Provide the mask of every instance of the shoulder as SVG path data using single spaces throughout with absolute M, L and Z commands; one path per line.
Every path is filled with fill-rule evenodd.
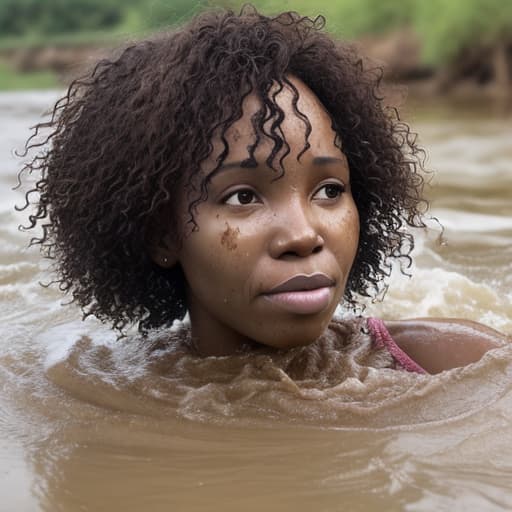
M 419 318 L 413 319 L 384 322 L 390 334 L 396 343 L 408 356 L 419 364 L 429 373 L 436 373 L 456 367 L 465 366 L 479 360 L 488 350 L 502 346 L 511 339 L 503 334 L 482 324 L 468 320 L 449 318 Z

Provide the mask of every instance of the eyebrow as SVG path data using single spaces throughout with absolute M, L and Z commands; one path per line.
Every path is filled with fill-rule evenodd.
M 314 157 L 313 160 L 313 164 L 316 165 L 339 164 L 346 164 L 346 162 L 344 159 L 337 157 L 324 156 L 320 156 L 318 157 Z
M 219 167 L 218 171 L 221 171 L 232 168 L 256 168 L 260 166 L 259 161 L 258 163 L 255 159 L 247 158 L 246 160 L 233 162 L 223 164 Z
M 208 175 L 207 179 L 210 180 L 215 176 L 220 173 L 226 170 L 234 168 L 240 168 L 244 169 L 260 167 L 260 163 L 253 159 L 248 158 L 248 159 L 242 161 L 238 161 L 226 163 L 223 164 L 209 175 Z M 343 159 L 338 157 L 324 156 L 318 156 L 313 158 L 312 164 L 319 166 L 325 165 L 340 164 L 346 165 L 346 161 Z

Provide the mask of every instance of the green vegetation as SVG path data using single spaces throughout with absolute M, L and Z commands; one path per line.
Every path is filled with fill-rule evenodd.
M 445 63 L 456 57 L 465 48 L 475 46 L 484 46 L 490 48 L 502 41 L 512 47 L 512 2 L 499 0 L 317 0 L 255 0 L 254 4 L 266 12 L 277 12 L 288 8 L 313 17 L 321 13 L 327 18 L 327 28 L 332 32 L 344 38 L 353 38 L 368 34 L 385 33 L 397 28 L 405 26 L 412 27 L 419 35 L 423 45 L 423 55 L 426 62 L 435 65 Z M 228 0 L 224 3 L 236 8 L 243 6 L 243 1 Z
M 416 0 L 416 7 L 414 19 L 414 25 L 422 40 L 423 44 L 424 57 L 427 62 L 435 64 L 448 61 L 457 56 L 461 49 L 476 46 L 491 48 L 495 45 L 501 43 L 512 45 L 512 2 L 500 0 L 429 0 L 424 2 Z
M 7 35 L 23 35 L 35 32 L 45 35 L 80 30 L 113 27 L 121 21 L 122 13 L 116 0 L 81 0 L 70 2 L 59 0 L 0 0 L 0 33 Z
M 44 71 L 21 73 L 13 70 L 6 64 L 0 61 L 0 91 L 13 90 L 45 89 L 56 88 L 58 85 L 57 75 L 51 71 Z
M 74 44 L 87 43 L 105 43 L 114 42 L 123 37 L 144 35 L 159 28 L 182 22 L 207 5 L 207 0 L 35 0 L 0 0 L 0 48 L 30 47 L 61 42 Z
M 262 12 L 272 14 L 285 10 L 294 10 L 311 17 L 321 14 L 325 16 L 328 30 L 343 38 L 353 38 L 368 34 L 380 34 L 405 26 L 414 29 L 422 41 L 425 63 L 436 66 L 449 63 L 461 55 L 461 50 L 476 48 L 491 49 L 500 44 L 512 49 L 512 1 L 493 0 L 285 0 L 253 0 L 253 4 Z M 0 0 L 0 51 L 15 48 L 39 47 L 45 45 L 81 45 L 86 44 L 115 45 L 129 38 L 143 37 L 166 26 L 180 24 L 205 7 L 222 6 L 239 10 L 245 0 Z M 2 83 L 12 83 L 14 72 L 0 69 Z M 38 83 L 51 83 L 50 74 L 40 73 L 37 79 Z
M 276 13 L 286 9 L 294 10 L 300 13 L 314 18 L 321 14 L 326 18 L 328 30 L 343 37 L 351 38 L 370 33 L 382 33 L 411 22 L 412 8 L 416 0 L 315 0 L 257 0 L 253 3 L 265 12 Z M 242 6 L 244 1 L 236 2 L 232 1 L 228 4 L 236 8 Z
M 413 27 L 419 34 L 424 44 L 425 58 L 428 62 L 436 64 L 451 59 L 463 48 L 474 43 L 492 45 L 498 40 L 512 37 L 512 2 L 499 0 L 259 0 L 253 0 L 254 5 L 264 12 L 273 13 L 289 9 L 314 17 L 320 13 L 326 16 L 329 30 L 340 36 L 350 38 L 370 33 L 381 33 L 406 25 Z M 40 0 L 0 0 L 0 48 L 35 45 L 57 41 L 76 43 L 85 42 L 113 42 L 127 34 L 139 36 L 166 26 L 181 23 L 206 6 L 220 5 L 238 9 L 246 2 L 239 0 Z
M 0 61 L 0 90 L 50 88 L 59 86 L 57 74 L 51 71 L 23 72 L 16 70 L 15 60 L 9 60 L 8 56 L 13 55 L 12 50 L 38 48 L 50 45 L 64 47 L 89 45 L 106 46 L 113 46 L 124 43 L 128 38 L 139 38 L 163 27 L 185 21 L 206 5 L 206 0 L 35 0 L 0 0 L 0 52 L 4 62 Z

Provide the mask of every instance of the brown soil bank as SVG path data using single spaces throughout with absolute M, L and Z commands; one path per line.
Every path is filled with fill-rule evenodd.
M 91 66 L 99 59 L 109 54 L 111 49 L 90 44 L 86 45 L 78 45 L 68 46 L 67 45 L 45 45 L 36 47 L 22 48 L 11 48 L 4 50 L 0 50 L 0 58 L 6 61 L 16 70 L 20 72 L 25 72 L 49 70 L 56 72 L 63 83 L 67 82 L 72 78 L 79 75 L 87 68 Z
M 363 53 L 376 63 L 383 67 L 387 78 L 392 81 L 413 84 L 418 91 L 433 95 L 452 93 L 471 93 L 484 94 L 491 97 L 512 98 L 512 42 L 502 42 L 492 46 L 475 46 L 462 51 L 458 58 L 448 64 L 437 68 L 426 66 L 421 59 L 421 44 L 416 34 L 408 29 L 403 29 L 381 37 L 370 37 L 361 39 L 358 43 Z
M 392 82 L 401 82 L 413 87 L 416 92 L 431 95 L 451 93 L 474 93 L 494 97 L 512 97 L 512 44 L 506 41 L 491 47 L 475 46 L 461 53 L 457 59 L 449 64 L 436 69 L 423 64 L 421 58 L 421 42 L 412 30 L 403 29 L 386 35 L 363 38 L 356 43 L 371 62 L 384 68 L 386 78 Z M 51 45 L 32 48 L 0 50 L 0 57 L 7 61 L 18 71 L 52 70 L 58 73 L 63 83 L 80 74 L 97 60 L 109 54 L 110 48 L 91 44 L 80 46 Z

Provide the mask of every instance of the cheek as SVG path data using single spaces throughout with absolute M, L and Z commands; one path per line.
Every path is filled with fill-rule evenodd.
M 245 244 L 245 239 L 239 226 L 217 220 L 216 222 L 198 224 L 198 229 L 188 235 L 183 244 L 179 260 L 183 268 L 188 281 L 191 285 L 201 277 L 213 283 L 226 282 L 236 275 L 245 258 L 241 257 L 248 251 L 244 250 Z
M 341 265 L 345 267 L 351 267 L 355 258 L 358 249 L 360 228 L 358 211 L 355 206 L 346 211 L 341 219 L 338 219 L 336 223 L 336 234 L 337 246 L 335 252 L 336 252 L 336 256 Z
M 351 232 L 351 240 L 353 248 L 354 258 L 357 251 L 359 243 L 360 233 L 360 226 L 359 215 L 357 210 L 355 206 L 351 214 L 351 220 L 350 222 L 352 227 Z

